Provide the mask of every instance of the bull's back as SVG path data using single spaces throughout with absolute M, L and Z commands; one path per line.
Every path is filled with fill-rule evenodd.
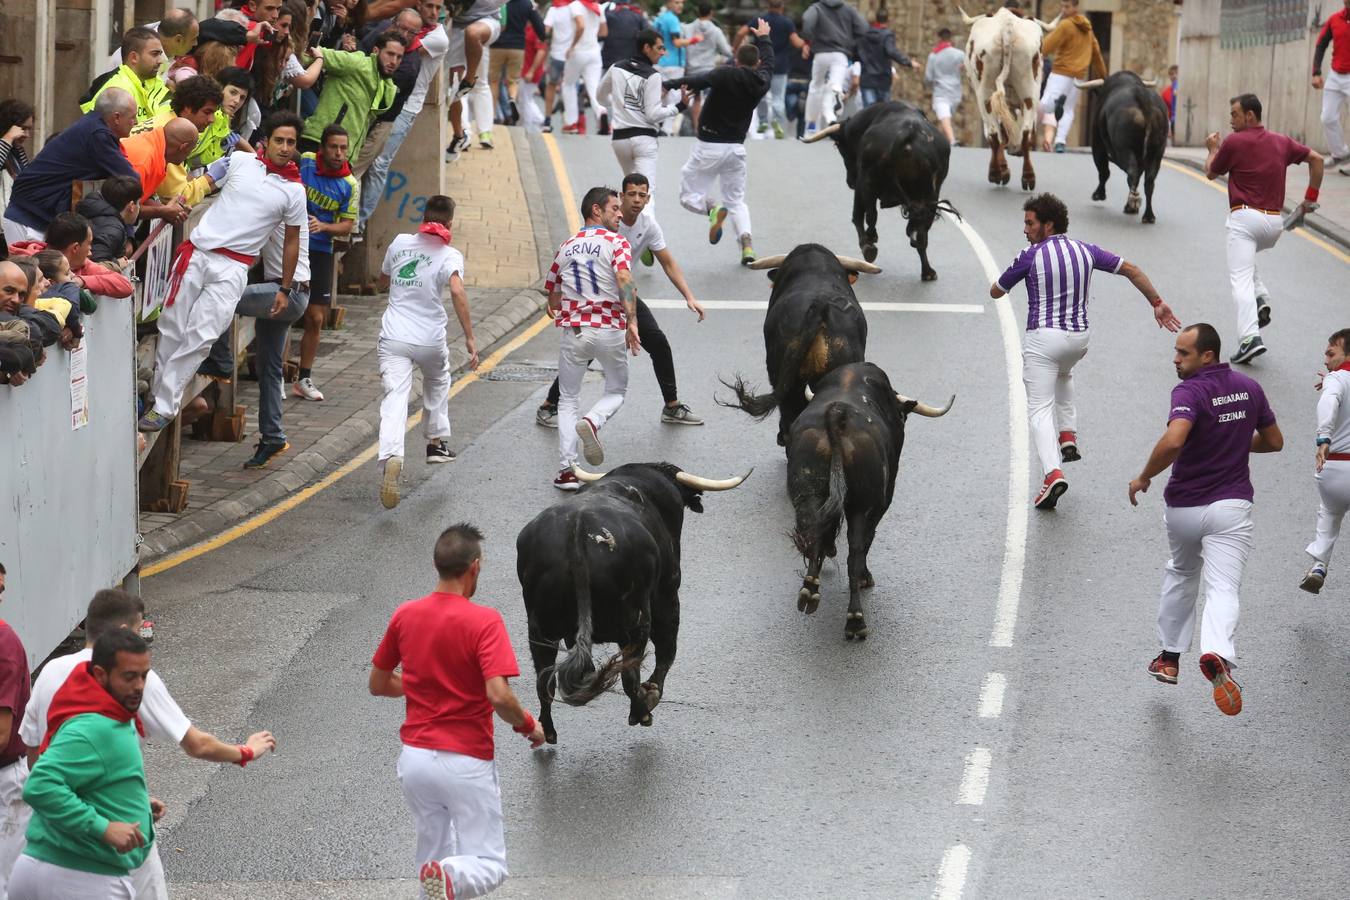
M 1093 130 L 1094 140 L 1106 140 L 1109 154 L 1113 160 L 1119 160 L 1136 154 L 1140 159 L 1160 157 L 1165 150 L 1168 129 L 1168 110 L 1160 96 L 1142 85 L 1125 85 L 1109 94 L 1102 104 Z

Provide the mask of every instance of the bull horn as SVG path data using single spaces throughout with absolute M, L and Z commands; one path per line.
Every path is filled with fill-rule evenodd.
M 1061 20 L 1062 15 L 1058 15 L 1048 23 L 1038 19 L 1035 20 L 1046 33 L 1052 32 L 1057 26 Z
M 589 483 L 597 481 L 604 477 L 604 473 L 590 472 L 582 469 L 574 463 L 571 468 L 578 480 L 584 483 Z
M 952 396 L 946 406 L 939 409 L 896 393 L 896 398 L 902 404 L 914 404 L 912 411 L 922 416 L 926 417 L 935 418 L 943 416 L 948 413 L 954 403 L 955 395 Z
M 740 485 L 753 471 L 753 467 L 742 476 L 719 480 L 700 477 L 684 471 L 677 472 L 675 476 L 678 483 L 687 487 L 701 491 L 723 491 L 732 489 Z
M 842 128 L 842 123 L 836 122 L 818 131 L 813 135 L 801 138 L 802 143 L 813 143 L 837 132 Z
M 1084 90 L 1094 89 L 1100 86 L 1104 83 L 1104 79 L 1099 78 L 1087 81 L 1074 80 L 1075 87 Z
M 1158 81 L 1155 77 L 1154 79 L 1141 79 L 1141 82 L 1144 86 L 1152 88 L 1157 86 Z
M 846 256 L 837 255 L 838 262 L 848 271 L 852 273 L 878 274 L 882 272 L 881 268 L 872 263 Z
M 814 392 L 809 385 L 804 385 L 803 388 L 806 400 L 810 403 L 814 398 Z
M 962 18 L 964 24 L 967 26 L 974 24 L 979 19 L 969 16 L 958 4 L 958 10 Z
M 759 258 L 754 262 L 749 265 L 749 269 L 758 270 L 773 269 L 782 265 L 786 258 L 786 255 L 781 254 L 773 256 Z

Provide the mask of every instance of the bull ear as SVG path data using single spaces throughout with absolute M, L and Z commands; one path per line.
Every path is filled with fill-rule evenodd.
M 767 271 L 767 276 L 771 283 L 776 283 L 777 278 L 779 274 L 779 268 L 774 268 Z

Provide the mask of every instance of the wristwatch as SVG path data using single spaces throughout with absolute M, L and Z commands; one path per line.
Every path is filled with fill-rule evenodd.
M 292 287 L 284 286 L 278 287 L 278 292 L 288 297 L 290 297 L 292 291 Z

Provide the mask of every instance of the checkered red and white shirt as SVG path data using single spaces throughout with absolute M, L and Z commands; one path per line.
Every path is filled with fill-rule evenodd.
M 562 295 L 560 314 L 554 323 L 560 327 L 578 326 L 623 329 L 627 327 L 627 318 L 619 293 L 617 272 L 631 269 L 631 245 L 622 235 L 599 226 L 588 226 L 563 243 L 556 255 L 545 283 L 545 289 L 550 293 L 557 289 Z

